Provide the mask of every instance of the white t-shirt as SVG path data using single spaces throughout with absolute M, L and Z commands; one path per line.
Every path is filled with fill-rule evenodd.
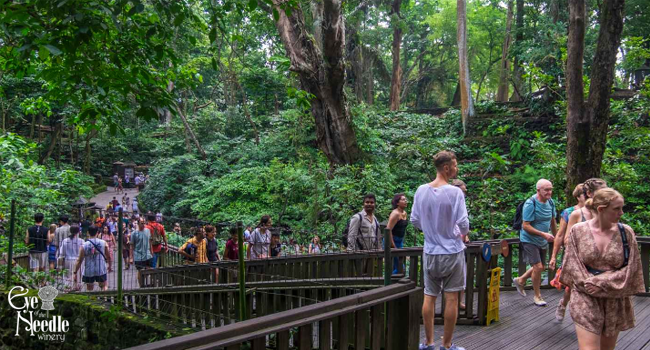
M 469 221 L 463 192 L 457 186 L 445 185 L 435 188 L 427 184 L 419 186 L 414 197 L 411 215 L 411 221 L 414 226 L 422 230 L 425 236 L 424 253 L 432 255 L 453 254 L 461 252 L 465 247 L 461 237 L 469 232 Z M 458 225 L 458 231 L 454 230 Z

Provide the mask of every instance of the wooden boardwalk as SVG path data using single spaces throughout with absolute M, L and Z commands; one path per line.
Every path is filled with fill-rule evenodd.
M 564 349 L 577 350 L 578 346 L 574 326 L 568 309 L 563 323 L 557 323 L 555 319 L 555 312 L 557 304 L 562 296 L 562 292 L 552 289 L 542 289 L 542 296 L 548 303 L 548 307 L 538 307 L 532 304 L 533 290 L 527 290 L 527 297 L 523 298 L 515 291 L 502 291 L 500 295 L 500 321 L 493 323 L 489 326 L 457 326 L 453 342 L 469 350 L 535 350 Z M 637 326 L 631 330 L 620 333 L 616 350 L 650 350 L 650 297 L 633 297 L 633 301 Z M 436 346 L 442 345 L 440 341 L 443 331 L 442 325 L 435 325 Z M 420 339 L 424 342 L 424 331 L 422 327 Z

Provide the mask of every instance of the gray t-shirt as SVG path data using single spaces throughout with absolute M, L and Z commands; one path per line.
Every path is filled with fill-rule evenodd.
M 89 277 L 101 276 L 107 274 L 107 267 L 105 254 L 106 252 L 106 243 L 104 240 L 97 238 L 90 238 L 83 244 L 84 254 L 84 276 Z
M 153 258 L 150 247 L 150 240 L 151 236 L 150 231 L 147 227 L 143 231 L 135 230 L 131 235 L 131 243 L 134 247 L 134 261 L 146 261 Z
M 63 241 L 64 240 L 70 236 L 70 226 L 67 224 L 56 229 L 55 234 L 54 240 L 53 244 L 57 247 L 61 247 L 61 245 Z
M 269 258 L 269 247 L 271 238 L 271 234 L 270 230 L 267 230 L 266 233 L 261 233 L 258 227 L 251 235 L 251 259 Z

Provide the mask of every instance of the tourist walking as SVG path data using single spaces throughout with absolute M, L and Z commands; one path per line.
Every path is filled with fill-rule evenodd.
M 56 243 L 56 232 L 57 228 L 58 228 L 56 224 L 50 224 L 48 232 L 48 239 L 50 239 L 50 244 L 48 247 L 48 260 L 51 272 L 57 268 L 56 263 L 57 263 L 56 258 L 58 251 L 58 247 L 61 245 Z
M 156 216 L 150 212 L 147 216 L 147 220 L 148 222 L 146 226 L 149 230 L 151 234 L 153 256 L 152 267 L 157 269 L 158 265 L 158 261 L 162 252 L 168 252 L 168 247 L 166 234 L 164 228 L 160 223 L 156 222 Z M 135 204 L 135 198 L 134 201 Z
M 363 196 L 363 210 L 357 213 L 350 219 L 347 235 L 347 251 L 372 250 L 377 250 L 381 247 L 380 243 L 379 222 L 375 216 L 376 200 L 375 195 L 370 193 Z
M 132 212 L 135 214 L 133 215 L 138 215 L 139 213 L 138 201 L 137 198 L 134 198 L 132 202 Z
M 280 241 L 280 237 L 279 233 L 272 233 L 271 239 L 270 250 L 270 256 L 273 257 L 279 257 L 281 254 L 282 249 L 282 245 Z
M 587 198 L 584 191 L 584 184 L 577 184 L 572 193 L 572 196 L 579 202 L 575 205 L 564 209 L 560 214 L 560 222 L 558 230 L 557 236 L 555 237 L 556 241 L 554 244 L 553 250 L 549 264 L 549 270 L 555 270 L 557 262 L 557 256 L 564 245 L 564 238 L 566 237 L 567 227 L 569 220 L 570 215 L 574 210 L 578 210 L 584 207 L 585 202 Z
M 227 241 L 223 255 L 225 260 L 238 260 L 239 258 L 238 234 L 236 227 L 231 227 L 229 233 L 230 231 L 230 239 Z
M 118 180 L 119 178 L 117 173 L 116 172 L 113 176 L 113 180 L 114 188 L 115 191 L 118 191 Z
M 83 263 L 84 268 L 82 276 L 82 280 L 86 285 L 87 291 L 92 291 L 94 287 L 94 283 L 97 282 L 100 289 L 107 290 L 108 286 L 107 281 L 107 265 L 113 264 L 109 257 L 108 244 L 97 237 L 98 227 L 91 226 L 88 231 L 89 237 L 87 241 L 83 243 L 82 247 L 79 252 L 79 257 L 75 266 L 74 273 L 74 284 L 78 281 L 78 274 Z
M 207 260 L 210 262 L 216 262 L 221 260 L 218 250 L 218 243 L 216 239 L 216 228 L 210 225 L 206 225 L 204 228 L 205 235 L 206 247 Z M 215 282 L 219 282 L 219 269 L 215 267 L 214 272 L 215 278 Z
M 408 224 L 408 216 L 406 209 L 408 201 L 404 193 L 397 193 L 393 198 L 391 202 L 392 208 L 386 228 L 391 231 L 391 248 L 402 248 Z M 398 266 L 400 263 L 399 258 L 395 257 L 393 260 L 393 274 L 398 273 Z
M 585 208 L 597 212 L 593 219 L 574 225 L 570 231 L 565 251 L 563 271 L 559 281 L 573 289 L 569 308 L 576 330 L 580 350 L 610 350 L 615 348 L 619 332 L 633 328 L 636 324 L 631 296 L 645 291 L 641 260 L 634 231 L 629 226 L 620 223 L 620 219 L 623 214 L 624 198 L 615 189 L 605 188 L 595 192 L 594 196 L 586 201 Z
M 206 241 L 204 238 L 204 234 L 203 230 L 199 227 L 194 227 L 190 230 L 193 231 L 193 237 L 186 241 L 180 248 L 178 252 L 185 257 L 186 263 L 204 263 L 208 262 L 206 245 Z
M 110 232 L 110 230 L 108 226 L 103 226 L 102 231 L 100 238 L 107 243 L 109 255 L 108 256 L 109 259 L 112 263 L 114 260 L 114 252 L 116 244 L 115 238 L 114 234 Z M 113 265 L 109 265 L 108 268 L 108 272 L 112 272 L 113 271 L 112 266 Z
M 272 221 L 270 215 L 265 215 L 261 217 L 261 218 L 257 228 L 251 233 L 251 239 L 250 244 L 247 249 L 247 255 L 248 259 L 264 259 L 269 257 L 269 249 L 271 241 L 271 234 L 270 229 L 272 226 Z
M 122 257 L 124 262 L 125 268 L 127 271 L 130 267 L 130 248 L 129 250 L 130 242 L 130 236 L 131 232 L 130 230 L 130 226 L 123 222 L 124 223 L 121 223 L 123 228 L 122 231 Z
M 451 184 L 456 187 L 460 188 L 464 196 L 467 197 L 467 189 L 466 185 L 464 181 L 458 179 L 454 179 Z M 460 292 L 460 298 L 459 307 L 462 311 L 466 309 L 465 298 L 464 290 Z M 463 243 L 465 244 L 469 242 L 469 234 L 465 234 L 467 235 L 463 235 Z M 454 229 L 457 235 L 461 235 L 460 228 L 456 225 Z M 465 249 L 464 255 L 467 256 Z
M 591 210 L 583 205 L 583 206 L 575 210 L 569 215 L 569 219 L 565 229 L 565 233 L 561 238 L 559 232 L 555 245 L 560 246 L 565 246 L 568 242 L 568 237 L 571 230 L 574 225 L 580 222 L 584 222 L 593 218 L 597 214 L 595 210 Z M 603 180 L 598 178 L 590 178 L 583 183 L 582 190 L 585 201 L 593 197 L 596 191 L 607 187 L 607 183 Z M 555 315 L 557 321 L 560 322 L 564 320 L 566 309 L 571 297 L 571 287 L 565 287 L 563 297 L 558 303 Z M 558 273 L 558 279 L 561 278 L 562 269 Z M 554 253 L 556 250 L 554 246 Z
M 143 279 L 140 270 L 151 268 L 153 265 L 153 248 L 151 242 L 151 235 L 150 230 L 146 228 L 144 220 L 139 220 L 137 224 L 137 229 L 132 232 L 130 239 L 131 260 L 138 272 L 137 277 L 139 286 L 143 286 Z
M 123 182 L 123 181 L 122 177 L 118 177 L 118 188 L 117 193 L 124 193 Z
M 30 269 L 33 271 L 45 271 L 48 260 L 48 243 L 52 242 L 52 237 L 48 234 L 48 229 L 43 226 L 44 215 L 41 213 L 36 213 L 34 216 L 35 225 L 28 228 L 25 237 L 25 244 L 29 245 L 29 255 Z M 50 270 L 54 269 L 51 265 Z M 53 250 L 56 251 L 56 246 Z
M 524 287 L 528 278 L 532 278 L 534 293 L 533 303 L 537 306 L 546 306 L 547 304 L 542 297 L 540 288 L 541 284 L 541 275 L 545 268 L 544 264 L 548 242 L 553 242 L 557 230 L 555 218 L 556 214 L 555 204 L 551 198 L 552 194 L 553 186 L 551 182 L 545 179 L 540 179 L 536 185 L 537 193 L 525 201 L 522 211 L 522 227 L 520 231 L 520 243 L 523 254 L 524 261 L 532 267 L 526 271 L 523 275 L 513 280 L 518 291 L 522 297 L 527 296 Z
M 434 327 L 435 305 L 437 297 L 444 291 L 445 302 L 444 315 L 444 334 L 440 350 L 465 350 L 452 343 L 458 312 L 458 300 L 459 292 L 465 289 L 466 273 L 463 238 L 469 231 L 469 222 L 463 193 L 460 189 L 449 184 L 450 180 L 455 178 L 458 172 L 456 155 L 449 151 L 442 151 L 434 156 L 434 164 L 437 172 L 435 180 L 418 188 L 414 197 L 411 218 L 413 225 L 423 231 L 425 240 L 423 251 L 424 287 L 424 301 L 422 309 L 426 339 L 426 343 L 420 345 L 420 350 L 436 350 L 434 343 Z M 454 230 L 457 225 L 460 232 Z
M 319 236 L 318 237 L 317 235 L 313 237 L 312 241 L 309 245 L 308 252 L 310 254 L 320 254 L 322 249 Z
M 69 227 L 69 236 L 63 240 L 58 251 L 59 252 L 58 259 L 60 268 L 65 270 L 64 281 L 65 285 L 72 290 L 80 290 L 80 285 L 76 282 L 80 279 L 74 274 L 76 261 L 79 257 L 79 252 L 85 242 L 77 236 L 80 231 L 79 225 L 74 224 Z M 76 274 L 79 275 L 83 275 L 83 268 Z

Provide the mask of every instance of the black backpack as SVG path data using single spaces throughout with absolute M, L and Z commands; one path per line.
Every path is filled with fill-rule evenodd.
M 518 231 L 522 229 L 523 221 L 523 208 L 525 204 L 528 200 L 532 200 L 531 199 L 529 198 L 519 204 L 516 209 L 515 215 L 512 226 L 512 229 Z M 555 213 L 556 209 L 555 210 L 555 205 L 552 199 L 549 199 L 549 203 L 551 204 L 553 212 L 557 217 L 557 213 Z M 536 209 L 536 201 L 532 199 L 534 208 L 534 212 Z

